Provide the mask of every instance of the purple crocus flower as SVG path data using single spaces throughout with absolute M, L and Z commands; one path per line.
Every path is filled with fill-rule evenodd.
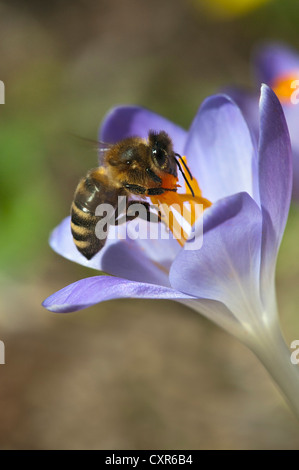
M 253 68 L 255 79 L 259 87 L 262 82 L 268 84 L 274 91 L 278 97 L 282 105 L 290 133 L 293 155 L 293 198 L 299 200 L 299 100 L 298 85 L 294 81 L 299 79 L 299 53 L 287 46 L 281 44 L 271 43 L 257 48 L 253 56 Z M 241 109 L 254 135 L 257 136 L 259 128 L 257 106 L 258 98 L 257 94 L 251 94 L 241 90 L 231 89 L 227 92 L 235 101 Z
M 246 122 L 238 106 L 227 95 L 218 95 L 207 98 L 199 110 L 189 130 L 184 130 L 150 111 L 137 107 L 117 107 L 109 113 L 102 126 L 100 138 L 104 141 L 115 142 L 130 135 L 146 136 L 149 129 L 165 130 L 172 138 L 175 151 L 188 157 L 188 165 L 200 184 L 203 196 L 214 204 L 203 213 L 203 245 L 201 249 L 193 251 L 183 248 L 174 240 L 121 240 L 109 239 L 103 249 L 89 262 L 76 250 L 71 235 L 69 218 L 65 219 L 52 233 L 50 241 L 51 247 L 62 256 L 79 263 L 108 273 L 114 276 L 102 275 L 80 280 L 51 295 L 42 305 L 54 312 L 69 312 L 79 310 L 103 301 L 119 298 L 171 299 L 183 303 L 204 315 L 235 336 L 253 350 L 267 368 L 299 415 L 299 384 L 297 371 L 290 361 L 290 354 L 281 335 L 276 305 L 274 278 L 277 254 L 286 223 L 290 203 L 292 182 L 292 168 L 289 135 L 281 105 L 271 89 L 263 84 L 259 106 L 260 122 L 258 148 L 254 143 Z M 128 226 L 119 226 L 118 231 L 127 231 Z

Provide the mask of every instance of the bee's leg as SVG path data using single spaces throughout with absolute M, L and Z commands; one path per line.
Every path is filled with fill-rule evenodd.
M 157 188 L 153 188 L 147 189 L 146 194 L 146 195 L 151 196 L 160 195 L 167 191 L 171 191 L 176 192 L 177 190 L 177 188 L 167 188 L 159 187 Z
M 136 194 L 145 194 L 147 189 L 139 185 L 133 184 L 124 183 L 124 188 L 131 192 L 131 193 Z

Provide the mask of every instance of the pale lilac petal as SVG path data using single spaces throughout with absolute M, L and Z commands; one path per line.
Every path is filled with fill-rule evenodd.
M 228 96 L 222 95 L 216 95 L 205 100 L 193 122 L 190 129 L 185 150 L 188 159 L 188 163 L 202 190 L 203 196 L 213 202 L 226 196 L 245 191 L 254 196 L 253 181 L 257 179 L 255 160 L 255 151 L 248 127 L 240 110 Z
M 259 153 L 259 173 L 260 195 L 264 224 L 263 229 L 263 251 L 262 253 L 264 269 L 269 274 L 274 273 L 274 267 L 278 250 L 284 230 L 288 214 L 290 204 L 292 187 L 292 159 L 291 148 L 288 130 L 282 108 L 277 97 L 271 89 L 267 86 L 263 85 L 261 90 L 260 109 L 260 130 Z
M 131 236 L 133 229 L 132 228 L 137 222 L 140 227 L 140 231 L 148 234 L 147 238 L 138 237 L 135 241 L 138 246 L 138 250 L 142 250 L 151 261 L 155 263 L 156 266 L 160 266 L 164 271 L 168 273 L 171 265 L 177 255 L 182 248 L 178 242 L 173 236 L 164 223 L 149 223 L 140 219 L 130 222 L 127 229 L 130 236 Z
M 89 307 L 100 302 L 120 298 L 166 299 L 171 300 L 177 300 L 192 299 L 192 296 L 185 295 L 180 292 L 170 288 L 139 282 L 135 282 L 122 279 L 116 277 L 104 276 L 96 276 L 80 280 L 66 287 L 50 296 L 43 302 L 43 306 L 51 311 L 65 313 L 75 311 Z
M 163 286 L 169 286 L 168 270 L 160 262 L 159 264 L 154 262 L 148 258 L 145 252 L 140 245 L 137 244 L 136 241 L 127 239 L 107 248 L 102 256 L 101 266 L 103 271 L 116 276 L 131 280 L 151 283 Z
M 101 125 L 99 139 L 104 142 L 115 143 L 125 138 L 132 136 L 138 136 L 145 139 L 148 135 L 149 130 L 153 130 L 158 131 L 163 130 L 167 132 L 173 141 L 175 152 L 181 154 L 185 144 L 187 133 L 184 129 L 165 118 L 145 108 L 137 106 L 120 106 L 112 109 L 105 117 Z
M 156 259 L 150 260 L 152 253 L 150 247 L 150 240 L 146 243 L 140 243 L 139 245 L 137 240 L 131 240 L 127 235 L 127 223 L 116 227 L 111 227 L 107 241 L 103 249 L 96 255 L 91 260 L 87 260 L 77 249 L 74 244 L 70 228 L 70 217 L 66 217 L 59 226 L 55 228 L 51 235 L 49 243 L 53 250 L 59 254 L 70 260 L 91 268 L 106 272 L 115 276 L 123 277 L 127 279 L 163 285 L 169 285 L 168 274 L 168 269 L 174 256 L 174 249 L 172 244 L 166 244 L 167 240 L 163 243 L 164 251 L 164 255 L 157 264 Z M 121 240 L 110 238 L 110 234 L 114 229 L 117 235 Z M 161 247 L 159 251 L 161 254 Z
M 297 52 L 289 47 L 285 46 L 282 44 L 266 44 L 266 45 L 258 47 L 254 55 L 253 62 L 258 83 L 266 83 L 271 86 L 277 77 L 285 75 L 291 72 L 297 72 L 299 75 L 299 56 Z
M 173 264 L 170 271 L 170 281 L 173 288 L 178 289 L 187 294 L 206 299 L 213 299 L 223 303 L 233 312 L 240 312 L 240 317 L 244 311 L 244 302 L 257 302 L 259 294 L 259 282 L 262 222 L 261 212 L 254 200 L 246 193 L 239 193 L 219 201 L 205 212 L 203 221 L 204 227 L 202 248 L 194 251 L 185 249 L 180 252 Z
M 232 87 L 225 89 L 225 93 L 230 96 L 240 109 L 245 118 L 247 124 L 251 133 L 253 141 L 256 147 L 258 146 L 259 122 L 259 96 L 255 93 L 250 93 L 240 89 Z

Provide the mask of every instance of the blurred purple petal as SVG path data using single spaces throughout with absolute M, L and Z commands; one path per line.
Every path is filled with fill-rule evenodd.
M 282 108 L 277 97 L 274 93 L 267 85 L 263 85 L 261 90 L 260 109 L 260 130 L 259 153 L 259 175 L 260 197 L 263 215 L 264 224 L 263 229 L 263 250 L 262 254 L 264 267 L 268 273 L 273 272 L 279 247 L 284 230 L 288 214 L 290 204 L 292 187 L 292 158 L 290 142 L 288 130 Z
M 293 152 L 293 188 L 292 195 L 294 199 L 299 200 L 299 149 L 295 149 L 298 150 L 298 153 Z
M 115 277 L 105 276 L 96 276 L 80 280 L 64 288 L 50 296 L 43 302 L 43 306 L 49 310 L 55 312 L 68 313 L 89 307 L 100 302 L 120 298 L 164 299 L 175 300 L 193 299 L 191 296 L 185 295 L 178 291 L 169 288 L 138 282 L 129 281 Z
M 262 219 L 261 212 L 254 200 L 246 193 L 239 193 L 219 201 L 206 211 L 204 218 L 203 247 L 199 250 L 191 251 L 185 249 L 180 252 L 173 264 L 170 271 L 170 282 L 175 289 L 179 289 L 183 292 L 200 298 L 213 299 L 224 303 L 232 312 L 240 312 L 240 316 L 244 310 L 243 302 L 257 302 L 257 297 L 259 290 L 259 282 L 261 239 Z
M 186 139 L 187 133 L 184 129 L 165 118 L 145 108 L 137 106 L 120 106 L 114 108 L 107 114 L 102 123 L 100 131 L 100 140 L 109 143 L 115 143 L 125 138 L 132 136 L 138 136 L 145 139 L 148 135 L 149 130 L 163 130 L 167 132 L 173 141 L 175 152 L 182 154 Z
M 282 44 L 266 44 L 263 46 L 259 46 L 256 51 L 253 59 L 257 80 L 259 85 L 262 83 L 266 83 L 271 86 L 276 79 L 291 72 L 299 71 L 299 56 L 297 52 L 289 47 Z
M 214 202 L 219 199 L 235 193 L 245 191 L 253 196 L 253 180 L 257 179 L 256 168 L 254 164 L 255 152 L 250 133 L 248 127 L 240 110 L 230 98 L 224 95 L 216 95 L 205 100 L 193 122 L 189 132 L 185 153 L 188 159 L 188 163 L 202 190 L 204 197 Z

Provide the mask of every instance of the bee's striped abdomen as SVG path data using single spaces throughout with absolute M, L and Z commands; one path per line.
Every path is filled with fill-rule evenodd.
M 104 246 L 106 239 L 99 239 L 95 234 L 96 225 L 101 217 L 95 216 L 95 212 L 98 205 L 106 200 L 105 195 L 105 185 L 101 183 L 98 177 L 95 179 L 92 173 L 98 170 L 91 170 L 86 177 L 81 180 L 76 190 L 73 202 L 71 208 L 71 229 L 74 242 L 78 250 L 89 260 Z M 115 200 L 111 201 L 115 204 Z

